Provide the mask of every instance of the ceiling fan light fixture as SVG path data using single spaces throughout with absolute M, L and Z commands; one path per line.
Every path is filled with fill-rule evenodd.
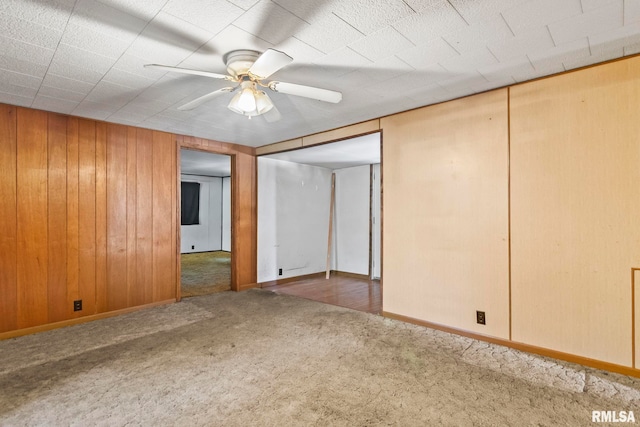
M 238 107 L 241 111 L 246 112 L 254 111 L 256 108 L 256 101 L 254 93 L 249 89 L 245 89 L 239 94 L 238 103 L 237 102 Z
M 228 105 L 228 107 L 230 110 L 239 114 L 244 114 L 244 110 L 243 112 L 238 105 L 238 101 L 241 94 L 239 91 L 232 99 L 231 99 Z
M 242 90 L 234 96 L 229 103 L 228 108 L 236 113 L 251 117 L 263 114 L 271 110 L 274 106 L 271 100 L 265 92 L 257 90 L 254 82 L 246 81 L 241 83 Z
M 274 106 L 271 100 L 266 93 L 262 91 L 258 91 L 256 95 L 256 110 L 258 115 L 263 114 L 271 110 Z
M 237 113 L 247 115 L 256 110 L 256 96 L 255 83 L 249 81 L 245 81 L 241 83 L 242 90 L 234 96 L 229 103 L 228 108 Z

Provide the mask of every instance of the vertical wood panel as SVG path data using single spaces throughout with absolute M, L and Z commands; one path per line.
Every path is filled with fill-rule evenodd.
M 0 104 L 0 172 L 0 216 L 0 332 L 10 331 L 17 328 L 17 255 L 16 178 L 16 163 L 17 159 L 16 144 L 16 108 L 14 107 Z
M 127 305 L 131 306 L 142 304 L 142 299 L 139 294 L 141 289 L 137 283 L 137 236 L 136 232 L 137 218 L 137 142 L 136 128 L 132 127 L 127 127 L 127 169 L 126 173 L 127 179 L 126 200 L 127 206 L 126 210 L 127 238 Z
M 255 283 L 257 279 L 256 238 L 256 199 L 255 194 L 256 176 L 255 157 L 244 154 L 236 154 L 232 163 L 232 246 L 232 289 L 237 291 L 245 284 Z
M 83 302 L 83 311 L 76 312 L 76 316 L 88 315 L 96 313 L 96 186 L 96 126 L 95 121 L 80 119 L 79 124 L 79 147 L 78 152 L 79 178 L 78 187 L 79 191 L 78 210 L 79 251 L 78 256 L 79 265 L 78 276 L 78 296 Z
M 175 145 L 171 134 L 153 131 L 153 138 L 153 264 L 154 301 L 160 301 L 176 297 L 175 277 L 172 276 L 174 269 L 172 264 L 177 262 L 175 248 L 172 244 L 172 230 L 176 223 L 171 221 L 173 217 L 172 208 L 176 195 L 173 191 L 176 177 L 171 175 L 175 162 Z
M 178 156 L 179 148 L 176 139 L 174 135 L 170 135 L 171 141 L 171 164 L 172 172 L 170 178 L 172 185 L 171 193 L 172 195 L 171 199 L 172 203 L 171 210 L 172 214 L 171 219 L 171 263 L 172 269 L 171 273 L 172 281 L 171 285 L 172 289 L 171 297 L 178 299 L 180 296 L 180 271 L 177 265 L 180 263 L 179 252 L 179 228 L 173 225 L 178 223 L 178 211 L 179 206 L 178 197 L 179 170 L 178 163 Z
M 49 322 L 61 321 L 67 319 L 69 311 L 67 293 L 67 117 L 50 113 L 48 120 L 48 306 Z
M 96 222 L 96 271 L 95 280 L 96 302 L 96 312 L 100 313 L 108 311 L 107 298 L 107 167 L 107 125 L 99 121 L 96 125 L 96 174 L 95 178 Z
M 96 125 L 96 313 L 104 313 L 107 309 L 107 124 L 98 122 Z
M 136 213 L 136 256 L 137 272 L 136 279 L 137 290 L 133 303 L 149 303 L 153 301 L 153 204 L 152 196 L 153 185 L 153 135 L 151 130 L 138 129 L 137 136 L 137 151 L 136 174 L 137 178 Z
M 637 57 L 512 87 L 511 92 L 511 134 L 512 268 L 513 340 L 594 359 L 627 366 L 632 364 L 631 324 L 632 319 L 629 271 L 640 261 L 640 200 L 638 193 L 640 179 L 639 120 L 640 112 L 639 57 Z
M 79 208 L 79 118 L 71 117 L 67 122 L 67 181 L 66 185 L 67 205 L 67 295 L 68 299 L 65 303 L 65 311 L 70 317 L 74 317 L 72 302 L 80 298 L 78 285 L 79 281 L 79 217 L 78 219 Z
M 22 328 L 45 324 L 48 320 L 47 301 L 48 297 L 47 286 L 47 153 L 47 113 L 29 109 L 19 108 L 17 116 L 17 219 L 18 266 L 17 273 L 18 328 Z
M 127 201 L 126 193 L 127 189 L 127 130 L 125 126 L 108 124 L 107 129 L 107 244 L 107 307 L 109 311 L 127 307 L 128 296 L 127 289 Z

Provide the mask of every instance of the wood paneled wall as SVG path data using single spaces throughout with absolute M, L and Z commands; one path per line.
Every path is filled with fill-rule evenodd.
M 0 314 L 0 331 L 5 331 L 17 329 L 18 308 L 17 303 L 17 258 L 18 254 L 17 239 L 17 176 L 16 170 L 17 164 L 17 146 L 16 131 L 17 115 L 16 108 L 3 105 L 0 105 Z
M 72 117 L 19 107 L 0 105 L 0 268 L 0 333 L 24 329 L 176 299 L 178 290 L 178 169 L 177 156 L 180 137 L 166 133 Z M 219 150 L 235 156 L 234 258 L 236 287 L 255 282 L 255 159 L 251 148 L 211 142 Z M 73 300 L 82 299 L 83 311 L 73 312 Z
M 32 327 L 99 313 L 175 298 L 176 278 L 176 260 L 173 249 L 176 244 L 174 220 L 176 214 L 175 143 L 172 135 L 108 124 L 29 109 L 1 105 L 2 155 L 0 166 L 3 172 L 0 192 L 4 195 L 1 214 L 3 224 L 1 293 L 7 298 L 2 298 L 1 332 Z M 82 299 L 83 311 L 73 312 L 73 301 Z

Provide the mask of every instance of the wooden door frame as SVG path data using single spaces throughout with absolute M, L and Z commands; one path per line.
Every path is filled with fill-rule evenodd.
M 236 155 L 223 152 L 205 147 L 196 147 L 180 142 L 176 144 L 177 174 L 177 187 L 176 195 L 177 199 L 176 208 L 176 222 L 177 234 L 176 243 L 177 261 L 176 294 L 176 302 L 181 301 L 181 150 L 184 149 L 206 153 L 226 156 L 230 157 L 231 169 L 230 197 L 231 205 L 230 237 L 231 247 L 231 275 L 231 290 L 238 291 L 237 276 L 234 274 L 237 267 L 234 262 L 235 256 L 235 252 L 234 231 L 236 227 L 237 216 L 235 214 L 237 208 L 236 204 L 237 197 L 235 197 L 236 185 L 237 180 L 236 175 L 237 170 L 235 165 L 236 161 Z

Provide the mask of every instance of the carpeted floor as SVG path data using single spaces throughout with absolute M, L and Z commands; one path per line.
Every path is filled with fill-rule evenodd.
M 358 426 L 396 425 L 401 426 L 498 426 L 505 425 L 590 426 L 592 410 L 624 411 L 640 408 L 640 380 L 560 362 L 368 314 L 262 290 L 253 290 L 241 293 L 226 292 L 187 299 L 183 302 L 94 322 L 0 342 L 0 426 L 45 425 L 49 426 L 88 425 L 119 426 L 129 425 L 216 426 Z
M 204 295 L 224 291 L 230 290 L 231 276 L 231 253 L 220 251 L 215 252 L 208 252 L 185 254 L 181 254 L 181 297 L 188 297 Z

